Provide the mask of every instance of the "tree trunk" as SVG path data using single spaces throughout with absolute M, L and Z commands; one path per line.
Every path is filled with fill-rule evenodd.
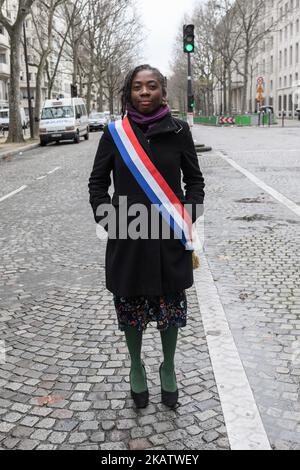
M 100 82 L 98 92 L 98 110 L 101 112 L 103 112 L 103 87 L 101 81 Z
M 46 61 L 46 57 L 43 57 L 40 64 L 39 65 L 37 74 L 36 79 L 36 96 L 35 100 L 34 119 L 34 138 L 38 138 L 39 136 L 39 130 L 40 118 L 42 99 L 42 85 L 43 73 Z
M 204 97 L 205 111 L 205 115 L 208 116 L 209 116 L 209 111 L 208 107 L 209 107 L 208 95 L 207 90 L 204 90 L 204 95 L 203 93 Z
M 73 84 L 75 85 L 77 82 L 78 71 L 79 67 L 78 54 L 78 41 L 76 41 L 73 48 Z
M 226 83 L 227 74 L 226 67 L 224 70 L 223 87 L 223 114 L 227 114 L 227 81 Z
M 17 27 L 19 28 L 13 30 L 10 39 L 11 54 L 10 55 L 10 75 L 9 98 L 10 119 L 9 126 L 9 132 L 7 140 L 8 143 L 21 143 L 25 141 L 24 139 L 20 113 L 20 61 L 21 43 L 22 23 Z
M 211 87 L 209 90 L 209 115 L 213 115 L 214 114 L 213 97 L 213 91 Z
M 112 89 L 110 87 L 109 92 L 109 110 L 111 115 L 115 114 L 114 113 L 114 94 Z
M 91 97 L 92 93 L 93 77 L 93 71 L 94 73 L 93 67 L 94 69 L 93 61 L 91 61 L 89 69 L 88 77 L 87 92 L 86 102 L 87 104 L 87 111 L 89 116 L 91 109 Z
M 253 111 L 253 100 L 252 102 L 253 98 L 253 65 L 251 65 L 251 75 L 250 92 L 250 104 L 249 111 L 252 115 Z
M 249 58 L 249 52 L 247 51 L 245 51 L 244 66 L 244 74 L 243 72 L 244 78 L 244 83 L 242 93 L 242 114 L 244 114 L 246 112 L 247 108 L 247 96 L 248 82 L 248 78 Z
M 230 67 L 228 69 L 228 111 L 231 116 L 232 113 L 232 75 Z

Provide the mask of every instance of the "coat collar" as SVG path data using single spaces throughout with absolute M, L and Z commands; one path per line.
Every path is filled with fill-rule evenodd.
M 183 130 L 183 128 L 179 122 L 179 121 L 174 119 L 171 115 L 172 114 L 169 114 L 155 124 L 156 125 L 147 133 L 147 137 L 151 137 L 157 135 L 175 132 L 176 133 L 178 133 Z M 135 133 L 140 132 L 142 132 L 140 128 L 129 118 L 129 120 Z

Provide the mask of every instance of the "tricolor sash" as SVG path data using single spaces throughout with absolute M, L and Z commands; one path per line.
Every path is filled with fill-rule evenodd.
M 123 118 L 125 119 L 110 123 L 108 127 L 110 132 L 123 160 L 130 171 L 151 202 L 155 206 L 183 244 L 187 250 L 193 250 L 192 220 L 185 208 L 151 160 L 139 142 L 130 124 L 128 117 Z

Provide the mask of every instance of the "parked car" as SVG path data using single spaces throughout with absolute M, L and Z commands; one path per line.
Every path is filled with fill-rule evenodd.
M 100 130 L 101 132 L 104 128 L 109 122 L 108 116 L 104 113 L 99 113 L 93 112 L 89 117 L 89 127 L 91 131 L 95 131 Z
M 118 114 L 113 114 L 115 115 L 110 115 L 110 120 L 113 122 L 120 120 L 122 120 L 122 116 Z
M 80 143 L 80 138 L 83 137 L 87 140 L 89 139 L 89 121 L 84 100 L 81 98 L 72 98 L 66 99 L 46 100 L 42 110 L 40 124 L 40 142 L 42 147 L 53 141 L 58 142 L 66 140 L 72 140 L 76 143 Z
M 9 115 L 10 113 L 9 108 L 3 108 L 5 109 L 0 109 L 0 126 L 2 129 L 3 130 L 9 130 Z M 20 108 L 20 114 L 21 118 L 22 128 L 25 129 L 28 127 L 28 119 L 25 113 L 25 112 L 24 108 Z

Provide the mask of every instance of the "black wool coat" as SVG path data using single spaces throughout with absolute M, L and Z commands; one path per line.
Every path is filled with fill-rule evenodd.
M 109 291 L 119 296 L 166 295 L 189 288 L 194 284 L 193 276 L 192 255 L 174 235 L 169 239 L 162 239 L 162 226 L 166 223 L 159 214 L 161 226 L 159 239 L 114 239 L 110 236 L 107 241 L 105 261 L 106 286 Z M 182 203 L 193 204 L 193 210 L 192 221 L 196 221 L 195 205 L 204 203 L 205 194 L 204 190 L 205 184 L 200 168 L 191 132 L 187 123 L 168 115 L 152 127 L 146 138 L 143 132 L 134 122 L 130 120 L 134 133 L 154 164 Z M 106 127 L 99 144 L 89 182 L 90 203 L 93 210 L 95 221 L 100 224 L 104 221 L 104 217 L 96 216 L 97 208 L 104 203 L 114 207 L 118 212 L 120 208 L 119 196 L 127 196 L 128 207 L 136 203 L 143 203 L 151 210 L 151 203 L 124 162 L 117 148 L 107 127 Z M 114 193 L 110 198 L 108 190 L 111 185 L 111 174 L 113 175 Z M 136 217 L 128 216 L 128 224 Z M 107 231 L 107 224 L 102 224 Z M 184 192 L 182 188 L 182 179 L 184 184 Z M 149 234 L 151 224 L 149 218 Z

